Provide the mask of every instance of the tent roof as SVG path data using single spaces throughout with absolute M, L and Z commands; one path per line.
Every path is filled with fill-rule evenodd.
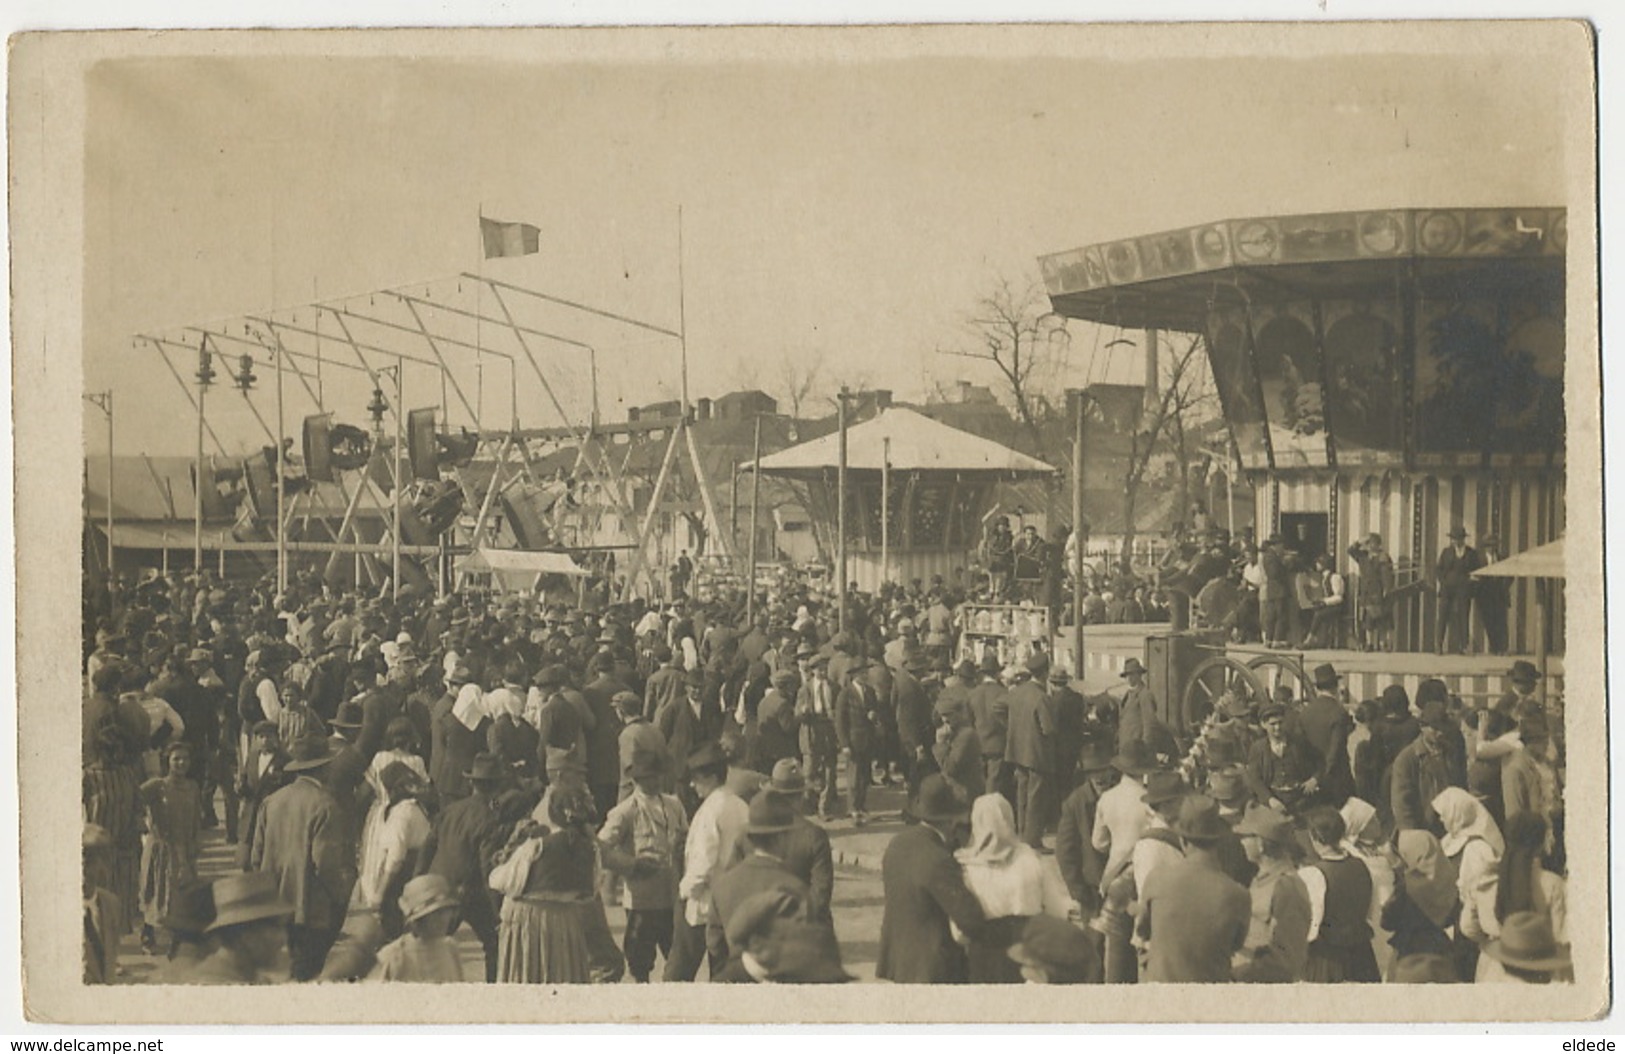
M 552 574 L 582 577 L 589 573 L 579 567 L 568 553 L 480 548 L 458 562 L 458 570 L 466 572 L 482 572 Z
M 1040 476 L 1055 473 L 1055 468 L 1006 446 L 941 423 L 911 409 L 893 407 L 862 423 L 848 428 L 848 470 L 880 472 L 885 456 L 885 440 L 890 438 L 890 466 L 895 471 L 981 472 L 1005 477 Z M 839 465 L 839 433 L 821 437 L 762 458 L 761 467 L 764 474 L 800 478 L 816 478 Z
M 1558 539 L 1492 563 L 1474 572 L 1474 577 L 1546 578 L 1566 578 L 1564 542 L 1563 537 Z

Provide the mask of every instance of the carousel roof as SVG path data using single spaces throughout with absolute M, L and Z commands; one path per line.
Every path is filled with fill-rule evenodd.
M 1487 296 L 1540 281 L 1562 285 L 1567 215 L 1563 208 L 1392 209 L 1228 220 L 1097 244 L 1042 257 L 1039 262 L 1053 308 L 1058 314 L 1126 328 L 1167 328 L 1199 333 L 1214 303 L 1265 304 L 1336 297 L 1370 299 L 1392 297 L 1405 288 L 1426 299 Z
M 979 473 L 1006 479 L 1052 475 L 1056 468 L 996 442 L 962 431 L 906 408 L 891 407 L 869 420 L 847 428 L 847 464 L 850 471 L 880 472 L 887 454 L 886 440 L 890 439 L 889 458 L 891 470 L 912 472 Z M 840 436 L 836 432 L 761 458 L 763 474 L 817 480 L 838 467 Z

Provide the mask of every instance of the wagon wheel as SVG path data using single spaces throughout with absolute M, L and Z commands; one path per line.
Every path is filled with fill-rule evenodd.
M 1302 700 L 1308 696 L 1309 682 L 1301 658 L 1295 656 L 1266 654 L 1258 656 L 1249 662 L 1248 666 L 1264 686 L 1267 695 L 1279 686 L 1285 686 L 1291 691 L 1293 700 Z
M 1243 700 L 1249 708 L 1256 708 L 1268 698 L 1268 687 L 1246 663 L 1228 656 L 1220 655 L 1202 661 L 1193 668 L 1183 693 L 1181 716 L 1187 729 L 1198 729 L 1214 709 L 1218 699 L 1228 692 Z

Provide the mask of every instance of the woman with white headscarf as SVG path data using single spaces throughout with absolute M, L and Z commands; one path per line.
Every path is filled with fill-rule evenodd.
M 1393 896 L 1396 884 L 1393 858 L 1387 849 L 1381 820 L 1375 807 L 1362 799 L 1353 796 L 1347 800 L 1339 811 L 1347 828 L 1345 847 L 1352 856 L 1363 860 L 1372 878 L 1372 896 L 1368 920 L 1373 932 L 1373 950 L 1381 974 L 1386 977 L 1392 956 L 1391 933 L 1381 926 L 1383 908 Z
M 1008 957 L 1009 948 L 1019 939 L 1028 918 L 1042 914 L 1065 919 L 1075 908 L 1056 869 L 1046 868 L 1037 852 L 1020 838 L 1015 829 L 1013 810 L 1008 800 L 999 794 L 985 794 L 972 803 L 970 845 L 956 852 L 968 890 L 976 897 L 990 923 L 984 936 L 968 943 L 968 984 L 1023 983 L 1019 966 Z
M 1479 896 L 1484 888 L 1494 884 L 1505 848 L 1504 840 L 1492 817 L 1473 795 L 1459 787 L 1448 787 L 1433 799 L 1432 807 L 1439 816 L 1446 832 L 1441 841 L 1442 851 L 1456 864 L 1458 892 L 1463 906 Z M 1478 944 L 1460 932 L 1458 925 L 1456 945 L 1458 974 L 1465 980 L 1477 975 Z

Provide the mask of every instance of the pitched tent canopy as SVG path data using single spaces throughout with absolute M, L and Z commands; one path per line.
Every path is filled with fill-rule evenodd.
M 1473 577 L 1540 578 L 1566 578 L 1564 540 L 1559 538 L 1552 542 L 1529 549 L 1502 560 L 1494 562 L 1474 572 Z
M 961 475 L 980 474 L 1005 479 L 1047 477 L 1057 472 L 1052 466 L 991 440 L 945 425 L 913 410 L 894 407 L 848 429 L 848 471 L 880 473 L 887 455 L 885 440 L 890 439 L 890 467 L 893 472 L 943 473 Z M 817 482 L 838 467 L 840 437 L 836 432 L 761 458 L 762 474 Z
M 568 553 L 479 548 L 458 561 L 457 570 L 460 577 L 472 574 L 490 574 L 494 583 L 509 591 L 533 589 L 543 575 L 558 575 L 576 578 L 584 578 L 590 573 L 578 566 Z

